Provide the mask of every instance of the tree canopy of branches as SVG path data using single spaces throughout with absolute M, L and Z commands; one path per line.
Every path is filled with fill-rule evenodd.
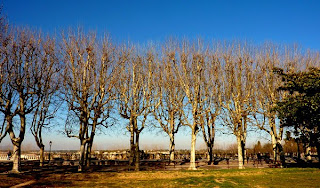
M 1 140 L 8 132 L 13 145 L 13 172 L 20 172 L 21 150 L 21 143 L 23 142 L 25 135 L 27 123 L 27 116 L 33 112 L 41 103 L 41 98 L 45 96 L 44 87 L 51 78 L 50 72 L 47 74 L 46 69 L 48 64 L 55 64 L 54 55 L 50 49 L 52 48 L 51 42 L 44 39 L 38 33 L 25 29 L 11 29 L 10 32 L 2 42 L 0 56 L 1 62 L 0 85 L 1 83 L 0 98 L 0 110 L 4 116 L 2 127 L 6 124 L 5 133 L 3 134 Z M 16 121 L 18 119 L 21 121 Z
M 158 78 L 155 87 L 155 91 L 156 93 L 153 106 L 153 115 L 165 133 L 169 136 L 170 140 L 169 152 L 170 154 L 170 159 L 172 162 L 175 158 L 175 135 L 183 124 L 182 118 L 181 109 L 183 109 L 183 102 L 185 95 L 178 80 L 177 76 L 175 73 L 173 60 L 175 55 L 175 51 L 172 46 L 168 45 L 163 51 L 163 56 L 158 65 L 156 71 L 157 74 L 153 74 Z
M 239 44 L 232 48 L 228 52 L 224 54 L 224 60 L 225 64 L 224 71 L 224 83 L 225 87 L 224 90 L 226 100 L 224 102 L 224 109 L 223 120 L 224 124 L 228 127 L 237 138 L 238 150 L 238 155 L 239 167 L 240 169 L 244 168 L 245 149 L 247 132 L 248 127 L 250 122 L 249 117 L 253 111 L 253 107 L 255 103 L 254 94 L 254 76 L 255 68 L 253 65 L 253 58 L 250 52 L 250 48 L 243 44 Z
M 280 101 L 284 94 L 285 93 L 276 89 L 281 85 L 281 81 L 278 77 L 273 71 L 273 68 L 280 65 L 279 52 L 276 51 L 276 47 L 268 45 L 260 51 L 257 55 L 258 64 L 257 65 L 258 67 L 256 75 L 256 80 L 257 80 L 255 84 L 257 89 L 255 93 L 257 103 L 255 113 L 253 113 L 254 118 L 256 121 L 256 125 L 259 129 L 264 131 L 268 133 L 271 137 L 271 141 L 273 148 L 273 152 L 274 162 L 279 161 L 279 154 L 281 149 L 281 145 L 283 130 L 283 126 L 275 121 L 277 120 L 276 112 L 271 110 L 276 104 L 276 102 Z
M 282 101 L 278 102 L 275 110 L 279 113 L 279 117 L 282 122 L 284 126 L 294 127 L 298 135 L 302 138 L 311 146 L 316 146 L 319 154 L 320 144 L 320 133 L 319 129 L 320 121 L 320 69 L 316 68 L 311 68 L 307 71 L 303 72 L 290 73 L 286 73 L 281 69 L 275 69 L 275 72 L 281 76 L 284 82 L 283 86 L 279 87 L 280 90 L 288 91 L 291 94 Z
M 202 99 L 203 103 L 201 106 L 202 111 L 200 119 L 200 124 L 203 137 L 207 147 L 208 157 L 208 165 L 212 164 L 213 160 L 213 151 L 215 136 L 215 126 L 217 118 L 221 113 L 223 105 L 223 83 L 222 70 L 221 59 L 218 57 L 222 54 L 216 49 L 216 51 L 211 52 L 207 51 L 206 63 L 204 67 L 206 72 L 204 82 L 202 83 L 204 92 L 204 99 Z
M 154 55 L 151 50 L 145 55 L 141 55 L 133 48 L 124 47 L 119 51 L 119 55 L 118 61 L 122 66 L 116 86 L 117 100 L 118 111 L 121 117 L 129 121 L 127 128 L 131 135 L 130 138 L 130 150 L 129 165 L 134 167 L 136 171 L 140 171 L 140 160 L 139 137 L 145 126 L 147 119 L 150 114 L 152 110 L 151 105 L 152 105 L 154 86 L 154 79 L 153 75 L 154 65 Z
M 191 150 L 190 165 L 189 169 L 196 169 L 195 161 L 196 137 L 202 126 L 205 140 L 208 145 L 209 151 L 211 146 L 213 147 L 214 129 L 213 127 L 216 116 L 215 112 L 217 112 L 219 108 L 214 109 L 213 106 L 215 98 L 219 98 L 216 91 L 218 83 L 214 81 L 218 80 L 215 71 L 219 73 L 219 70 L 214 68 L 219 67 L 215 61 L 214 55 L 210 54 L 209 48 L 204 47 L 203 41 L 197 39 L 197 42 L 190 43 L 187 41 L 183 41 L 179 46 L 176 53 L 173 53 L 172 59 L 179 84 L 185 96 L 181 106 L 180 111 L 183 122 L 183 124 L 191 128 Z
M 101 125 L 107 127 L 112 105 L 111 103 L 115 98 L 112 89 L 115 84 L 118 66 L 116 66 L 114 48 L 107 36 L 101 43 L 97 42 L 95 34 L 83 34 L 80 30 L 78 33 L 74 34 L 70 32 L 68 36 L 64 36 L 61 51 L 63 57 L 64 67 L 63 76 L 63 87 L 62 92 L 68 107 L 69 114 L 66 126 L 66 132 L 68 136 L 78 138 L 80 142 L 80 158 L 78 171 L 82 171 L 85 164 L 91 164 L 87 161 L 90 157 L 94 137 L 96 132 L 97 126 Z M 75 121 L 78 125 L 78 130 L 74 129 Z
M 30 128 L 31 132 L 35 139 L 37 145 L 40 149 L 40 165 L 43 166 L 44 160 L 44 148 L 45 146 L 43 142 L 43 129 L 48 129 L 50 124 L 50 120 L 52 120 L 60 106 L 60 101 L 57 95 L 57 92 L 59 88 L 59 83 L 60 81 L 59 76 L 60 66 L 58 63 L 55 41 L 49 37 L 46 37 L 42 44 L 42 63 L 35 68 L 39 69 L 40 78 L 44 79 L 36 83 L 39 91 L 36 95 L 39 103 L 31 114 L 32 120 Z
M 250 128 L 260 129 L 270 134 L 275 160 L 281 144 L 284 127 L 294 127 L 300 137 L 300 141 L 319 148 L 319 100 L 320 96 L 319 79 L 319 53 L 300 53 L 298 48 L 284 48 L 268 44 L 259 49 L 255 45 L 234 41 L 209 45 L 201 40 L 190 42 L 186 40 L 174 41 L 145 49 L 135 46 L 113 45 L 109 37 L 98 39 L 94 33 L 84 33 L 81 29 L 76 32 L 62 33 L 60 41 L 23 28 L 7 28 L 6 21 L 0 12 L 0 128 L 0 142 L 8 134 L 13 144 L 13 171 L 19 172 L 21 145 L 24 139 L 27 127 L 31 130 L 39 147 L 42 163 L 44 147 L 42 130 L 48 127 L 56 112 L 60 110 L 68 113 L 65 128 L 66 135 L 78 139 L 80 143 L 80 152 L 79 171 L 83 171 L 90 163 L 93 142 L 98 129 L 111 126 L 110 117 L 117 111 L 124 123 L 130 134 L 130 150 L 129 163 L 136 171 L 140 169 L 140 153 L 139 144 L 140 134 L 153 119 L 170 138 L 170 159 L 174 161 L 175 145 L 175 136 L 181 126 L 189 126 L 191 132 L 190 169 L 196 169 L 196 138 L 200 131 L 207 147 L 208 163 L 212 163 L 216 126 L 221 125 L 237 138 L 237 143 L 239 168 L 243 168 L 247 133 Z M 318 67 L 302 72 L 294 72 L 306 69 L 311 66 Z M 63 104 L 56 102 L 58 98 L 63 100 Z M 275 70 L 274 67 L 285 68 Z

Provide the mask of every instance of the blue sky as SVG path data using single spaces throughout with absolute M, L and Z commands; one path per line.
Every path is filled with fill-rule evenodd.
M 268 40 L 289 44 L 297 43 L 307 48 L 320 50 L 320 37 L 319 33 L 320 25 L 320 1 L 314 1 L 310 0 L 306 1 L 285 0 L 271 1 L 273 0 L 229 1 L 216 0 L 210 1 L 201 1 L 177 0 L 173 1 L 159 0 L 150 0 L 146 1 L 132 0 L 125 1 L 121 0 L 107 1 L 61 0 L 19 0 L 2 0 L 4 5 L 4 10 L 7 14 L 11 23 L 22 25 L 28 25 L 35 28 L 39 28 L 46 32 L 55 32 L 71 27 L 83 26 L 86 30 L 94 30 L 100 33 L 109 32 L 114 39 L 121 41 L 129 40 L 136 42 L 145 43 L 149 41 L 160 41 L 170 36 L 194 38 L 199 37 L 206 39 L 242 39 L 251 40 L 258 43 Z
M 174 1 L 158 0 L 141 1 L 137 0 L 124 1 L 120 0 L 109 1 L 59 0 L 0 0 L 3 5 L 4 12 L 12 25 L 26 25 L 32 28 L 39 29 L 46 33 L 54 34 L 72 27 L 80 26 L 87 30 L 97 31 L 98 34 L 109 33 L 115 41 L 130 41 L 143 44 L 151 41 L 160 42 L 169 37 L 186 37 L 190 39 L 200 37 L 206 40 L 229 40 L 236 39 L 253 41 L 255 43 L 262 43 L 266 41 L 288 44 L 298 43 L 305 48 L 320 50 L 320 1 L 271 0 L 231 1 L 200 1 L 178 0 Z M 129 135 L 107 133 L 107 135 L 98 135 L 96 141 L 98 149 L 124 148 L 129 146 Z M 71 140 L 60 135 L 45 138 L 46 143 L 53 139 L 53 149 L 71 149 L 79 145 L 78 140 Z M 160 147 L 165 148 L 169 143 L 168 139 L 164 139 L 161 135 L 149 137 L 145 133 L 141 138 L 141 144 L 147 143 L 142 147 Z M 185 132 L 178 135 L 177 148 L 190 148 L 190 138 L 187 127 Z M 28 136 L 25 143 L 33 143 L 32 137 Z M 199 136 L 198 143 L 199 148 L 204 144 Z M 220 135 L 216 141 L 225 140 L 224 136 Z M 229 135 L 230 143 L 235 141 L 234 137 Z M 257 139 L 256 135 L 251 139 L 251 143 Z M 8 144 L 10 140 L 6 139 L 3 144 Z M 55 132 L 48 135 L 57 135 Z

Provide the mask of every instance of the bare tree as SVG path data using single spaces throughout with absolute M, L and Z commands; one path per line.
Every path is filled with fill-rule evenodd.
M 207 62 L 205 66 L 204 65 L 205 70 L 205 74 L 206 80 L 203 84 L 203 90 L 206 100 L 203 100 L 202 110 L 203 112 L 200 118 L 200 123 L 203 136 L 205 142 L 207 147 L 208 157 L 208 164 L 210 165 L 213 161 L 213 151 L 215 135 L 215 123 L 217 118 L 221 112 L 223 101 L 223 82 L 221 62 L 219 57 L 220 53 L 217 49 L 215 52 L 208 53 Z
M 42 136 L 43 130 L 49 128 L 50 121 L 54 116 L 60 106 L 59 98 L 56 95 L 59 88 L 59 74 L 58 76 L 59 69 L 58 60 L 56 56 L 56 49 L 55 41 L 48 37 L 41 42 L 41 58 L 42 62 L 33 67 L 39 72 L 41 80 L 34 84 L 37 84 L 38 91 L 36 94 L 40 103 L 35 107 L 34 111 L 29 115 L 33 116 L 30 128 L 31 132 L 35 139 L 37 145 L 40 149 L 40 166 L 43 166 L 44 160 L 44 147 L 43 140 Z
M 252 114 L 252 104 L 254 104 L 253 89 L 254 78 L 253 61 L 249 53 L 249 50 L 247 46 L 240 44 L 236 45 L 234 44 L 229 47 L 226 47 L 226 51 L 224 54 L 224 78 L 225 76 L 224 85 L 224 92 L 226 97 L 223 110 L 224 110 L 223 119 L 224 125 L 228 127 L 237 138 L 238 150 L 238 155 L 239 169 L 245 168 L 244 167 L 245 147 L 248 124 L 250 123 L 249 119 L 249 115 Z
M 129 163 L 130 169 L 134 164 L 136 172 L 140 170 L 140 161 L 139 138 L 140 134 L 145 127 L 146 122 L 148 116 L 151 112 L 153 85 L 153 75 L 154 55 L 150 50 L 146 56 L 140 55 L 132 48 L 123 47 L 119 52 L 119 62 L 123 65 L 122 70 L 119 77 L 116 89 L 118 96 L 117 100 L 118 102 L 118 110 L 121 117 L 129 121 L 127 128 L 131 135 L 130 138 L 130 152 Z
M 43 73 L 43 70 L 38 68 L 43 62 L 41 47 L 42 40 L 40 34 L 24 29 L 12 29 L 2 43 L 1 50 L 1 79 L 0 110 L 5 116 L 3 124 L 6 123 L 5 131 L 10 135 L 11 142 L 13 143 L 13 165 L 12 172 L 20 172 L 21 150 L 21 144 L 24 139 L 27 124 L 26 117 L 39 105 L 40 101 L 39 97 L 42 92 L 40 86 L 39 82 L 46 80 L 48 75 Z M 5 136 L 6 133 L 2 135 Z
M 277 102 L 281 101 L 285 97 L 287 93 L 278 89 L 283 84 L 281 79 L 274 71 L 274 67 L 283 68 L 288 71 L 292 72 L 299 70 L 307 69 L 308 67 L 316 65 L 318 56 L 309 52 L 303 55 L 297 46 L 287 47 L 284 49 L 280 46 L 272 44 L 265 44 L 256 54 L 257 58 L 256 85 L 257 90 L 256 95 L 257 101 L 256 112 L 253 114 L 255 118 L 257 127 L 270 135 L 273 151 L 274 162 L 279 161 L 280 159 L 280 152 L 282 151 L 282 147 L 281 143 L 283 139 L 283 127 L 281 123 L 277 118 L 277 114 L 274 109 Z
M 0 10 L 0 46 L 1 50 L 0 55 L 0 78 L 1 94 L 0 98 L 2 107 L 0 108 L 5 111 L 10 111 L 11 106 L 10 101 L 12 101 L 9 99 L 4 98 L 11 92 L 8 84 L 7 83 L 9 77 L 8 73 L 6 69 L 7 68 L 6 61 L 6 56 L 9 56 L 6 52 L 5 46 L 6 46 L 10 39 L 10 37 L 8 37 L 9 32 L 8 34 L 7 26 L 8 26 L 6 18 L 3 14 L 3 8 L 1 5 Z M 0 134 L 0 144 L 2 140 L 8 133 L 7 130 L 8 126 L 6 126 L 6 113 L 2 113 L 3 117 L 1 117 Z M 9 102 L 5 105 L 6 101 Z
M 170 141 L 169 151 L 170 155 L 170 161 L 175 161 L 175 135 L 178 131 L 182 124 L 182 118 L 181 109 L 183 109 L 183 102 L 185 95 L 181 87 L 176 74 L 175 73 L 173 61 L 171 61 L 175 59 L 175 49 L 169 49 L 173 46 L 168 46 L 163 50 L 164 52 L 163 57 L 160 61 L 160 63 L 156 72 L 158 73 L 157 77 L 158 81 L 156 85 L 156 95 L 154 100 L 153 109 L 154 107 L 153 116 L 158 122 L 160 126 L 166 134 L 168 134 Z
M 90 155 L 93 141 L 97 127 L 101 125 L 107 127 L 111 109 L 112 109 L 111 103 L 114 98 L 114 95 L 112 91 L 116 78 L 117 74 L 116 72 L 118 67 L 115 63 L 115 55 L 114 48 L 108 38 L 104 38 L 102 44 L 98 43 L 95 34 L 84 34 L 80 31 L 74 35 L 70 32 L 68 36 L 63 36 L 62 51 L 64 65 L 63 78 L 63 85 L 64 87 L 62 91 L 69 110 L 69 114 L 74 116 L 78 123 L 78 132 L 74 129 L 71 121 L 67 120 L 66 127 L 66 132 L 68 136 L 77 138 L 80 142 L 80 158 L 78 171 L 83 171 L 84 166 L 90 158 Z
M 282 125 L 276 122 L 277 118 L 276 113 L 273 109 L 278 101 L 283 97 L 284 92 L 282 92 L 277 89 L 280 85 L 281 81 L 278 77 L 273 71 L 274 67 L 280 67 L 280 55 L 278 51 L 270 46 L 260 50 L 259 54 L 257 56 L 257 63 L 256 81 L 257 90 L 256 94 L 257 100 L 256 112 L 253 114 L 255 118 L 256 122 L 256 126 L 261 130 L 263 130 L 270 134 L 273 151 L 274 160 L 275 162 L 279 160 L 279 155 L 281 148 L 281 143 L 283 131 Z
M 195 155 L 196 137 L 201 127 L 201 117 L 206 113 L 210 111 L 211 105 L 204 106 L 204 102 L 208 100 L 205 90 L 205 85 L 209 83 L 208 78 L 205 71 L 206 69 L 206 63 L 208 55 L 208 50 L 203 48 L 202 42 L 198 39 L 198 43 L 194 43 L 191 47 L 188 42 L 183 42 L 178 52 L 178 56 L 173 60 L 175 65 L 176 74 L 178 75 L 178 79 L 182 89 L 187 97 L 183 102 L 186 104 L 183 104 L 184 108 L 180 110 L 183 120 L 183 124 L 191 128 L 191 154 L 190 165 L 189 169 L 194 170 L 196 169 L 195 159 Z

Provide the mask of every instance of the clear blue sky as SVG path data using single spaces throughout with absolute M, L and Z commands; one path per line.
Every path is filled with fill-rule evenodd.
M 148 0 L 143 1 L 135 0 L 130 0 L 126 1 L 120 0 L 109 1 L 60 0 L 2 0 L 4 5 L 4 10 L 8 17 L 11 23 L 39 28 L 46 32 L 52 32 L 71 27 L 83 26 L 86 30 L 96 30 L 98 33 L 109 32 L 113 38 L 119 41 L 128 40 L 143 43 L 150 41 L 160 41 L 169 36 L 194 38 L 199 36 L 205 39 L 240 39 L 251 40 L 258 43 L 267 40 L 289 44 L 297 43 L 307 48 L 320 50 L 320 1 L 312 0 L 305 1 L 285 0 L 255 0 L 247 1 L 243 0 L 233 1 L 223 0 L 201 1 L 177 0 L 168 1 L 164 0 Z
M 146 1 L 132 0 L 125 1 L 119 0 L 110 1 L 58 0 L 0 0 L 10 23 L 16 25 L 27 25 L 33 28 L 40 29 L 45 32 L 56 33 L 63 29 L 81 26 L 86 30 L 94 30 L 101 34 L 105 32 L 110 33 L 115 41 L 129 41 L 144 43 L 151 41 L 161 41 L 171 36 L 194 38 L 199 37 L 209 40 L 213 39 L 228 40 L 233 39 L 248 40 L 261 43 L 267 40 L 287 44 L 297 43 L 306 48 L 320 50 L 320 1 L 299 1 L 291 0 L 283 1 L 279 0 L 275 1 L 269 0 L 207 1 L 174 0 L 170 1 L 161 0 L 150 0 Z M 105 135 L 98 135 L 96 140 L 99 149 L 129 147 L 129 135 L 119 136 L 124 133 L 119 133 L 115 138 L 112 133 Z M 46 143 L 53 139 L 53 149 L 68 149 L 80 146 L 77 140 L 72 140 L 59 136 L 45 138 Z M 156 144 L 164 140 L 162 136 L 148 137 L 145 133 L 141 138 L 141 143 L 146 148 L 155 146 L 166 147 L 169 142 L 167 138 L 162 144 Z M 190 148 L 190 136 L 186 133 L 181 133 L 176 143 L 178 148 Z M 34 142 L 29 135 L 26 139 L 26 143 Z M 198 140 L 198 146 L 203 145 L 201 136 Z M 222 135 L 218 136 L 216 141 L 222 140 Z M 234 138 L 230 136 L 231 142 L 235 142 Z M 253 138 L 248 135 L 248 141 Z M 8 138 L 4 143 L 9 144 Z M 224 142 L 219 143 L 223 146 Z

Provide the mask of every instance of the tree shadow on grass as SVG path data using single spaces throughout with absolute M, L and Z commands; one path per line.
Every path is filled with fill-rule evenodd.
M 318 162 L 313 162 L 315 163 L 301 161 L 298 163 L 286 163 L 285 166 L 287 168 L 320 168 L 320 163 Z

